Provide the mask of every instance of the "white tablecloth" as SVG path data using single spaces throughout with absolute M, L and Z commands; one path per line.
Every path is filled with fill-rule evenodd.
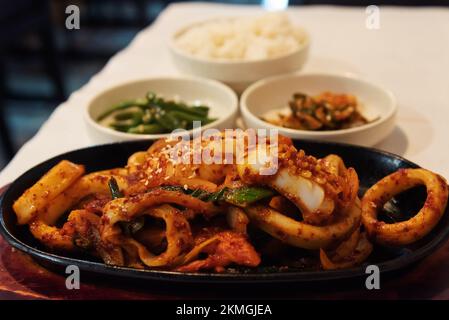
M 304 26 L 311 33 L 312 43 L 311 57 L 303 71 L 347 72 L 354 73 L 377 82 L 390 89 L 397 97 L 400 109 L 397 128 L 391 136 L 377 147 L 402 155 L 423 166 L 449 177 L 449 10 L 441 8 L 420 8 L 380 7 L 380 30 L 370 30 L 366 28 L 365 21 L 367 16 L 364 8 L 313 6 L 309 7 L 292 7 L 288 12 L 294 22 Z M 251 14 L 261 12 L 261 8 L 253 6 L 238 6 L 196 3 L 183 3 L 169 6 L 159 17 L 154 24 L 140 32 L 128 47 L 113 57 L 104 68 L 85 85 L 70 96 L 69 100 L 58 107 L 36 135 L 26 143 L 0 175 L 0 186 L 10 182 L 29 168 L 51 157 L 66 151 L 92 145 L 85 131 L 81 109 L 94 94 L 107 87 L 131 79 L 154 75 L 172 75 L 178 74 L 170 59 L 165 41 L 172 32 L 185 24 L 215 16 Z

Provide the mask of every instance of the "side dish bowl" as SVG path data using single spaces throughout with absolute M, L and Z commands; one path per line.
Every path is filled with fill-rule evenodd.
M 325 74 L 288 74 L 269 78 L 261 80 L 247 88 L 242 95 L 240 101 L 241 114 L 247 128 L 273 128 L 278 129 L 279 133 L 297 139 L 330 141 L 348 143 L 366 146 L 373 146 L 388 136 L 393 130 L 395 125 L 397 109 L 396 100 L 393 94 L 380 86 L 353 76 Z M 354 128 L 325 131 L 316 131 L 300 130 L 277 126 L 261 119 L 268 112 L 286 107 L 293 94 L 299 92 L 309 95 L 316 95 L 326 91 L 355 95 L 361 106 L 360 111 L 370 122 Z
M 278 57 L 255 60 L 217 60 L 198 57 L 185 52 L 178 47 L 175 39 L 191 28 L 206 23 L 207 21 L 192 24 L 182 28 L 174 33 L 168 40 L 168 46 L 174 63 L 179 70 L 183 73 L 217 80 L 227 84 L 236 91 L 240 93 L 252 83 L 259 80 L 267 77 L 285 73 L 293 72 L 302 68 L 308 58 L 310 43 L 310 37 L 308 33 L 302 29 L 305 38 L 302 46 L 294 51 Z
M 133 134 L 124 132 L 120 132 L 100 124 L 97 120 L 103 114 L 115 105 L 127 100 L 131 100 L 143 97 L 150 91 L 167 99 L 174 99 L 190 104 L 196 105 L 200 104 L 209 106 L 209 117 L 217 119 L 201 128 L 226 128 L 233 127 L 238 110 L 238 98 L 232 89 L 221 83 L 213 80 L 191 77 L 161 77 L 136 80 L 117 85 L 101 92 L 94 97 L 84 109 L 84 117 L 88 134 L 94 143 L 104 143 L 120 141 L 147 139 L 158 139 L 169 136 L 169 133 L 159 134 Z

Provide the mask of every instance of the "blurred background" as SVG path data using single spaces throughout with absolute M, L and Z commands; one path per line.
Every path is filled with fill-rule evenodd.
M 31 0 L 0 0 L 0 170 L 4 167 L 21 145 L 33 136 L 58 104 L 66 100 L 69 94 L 79 88 L 104 66 L 110 57 L 123 48 L 130 42 L 139 30 L 151 24 L 159 14 L 171 1 L 127 0 L 86 0 L 82 1 L 46 0 L 35 1 Z M 292 1 L 284 0 L 233 0 L 231 1 L 202 1 L 238 4 L 249 4 L 260 5 L 269 8 L 284 8 L 289 5 L 311 5 L 322 4 L 364 6 L 373 4 L 381 5 L 428 6 L 449 6 L 449 0 L 382 0 L 378 1 L 334 0 L 321 1 L 317 0 Z M 72 4 L 78 5 L 81 13 L 81 29 L 74 32 L 65 28 L 65 8 Z

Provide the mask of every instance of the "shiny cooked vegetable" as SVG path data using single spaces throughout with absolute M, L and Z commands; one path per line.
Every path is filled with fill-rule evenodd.
M 358 126 L 367 123 L 367 120 L 359 113 L 357 100 L 354 96 L 347 94 L 338 94 L 325 92 L 315 97 L 311 97 L 301 93 L 294 94 L 293 98 L 289 103 L 292 114 L 307 130 L 331 130 L 348 128 Z
M 216 120 L 208 117 L 209 107 L 203 105 L 195 106 L 190 106 L 183 102 L 177 102 L 170 100 L 166 100 L 152 92 L 148 92 L 144 98 L 121 102 L 104 113 L 97 118 L 97 122 L 103 125 L 114 129 L 121 132 L 136 134 L 153 134 L 168 133 L 176 129 L 182 129 L 189 130 L 193 128 L 193 121 L 200 121 L 202 126 Z
M 360 106 L 355 96 L 348 94 L 341 94 L 329 92 L 324 92 L 316 96 L 311 96 L 301 93 L 295 93 L 289 103 L 290 115 L 279 114 L 279 119 L 268 119 L 262 118 L 262 120 L 284 127 L 295 129 L 304 130 L 320 131 L 327 130 L 337 130 L 357 127 L 370 122 L 359 112 Z
M 124 196 L 123 195 L 119 188 L 118 184 L 115 178 L 113 177 L 111 177 L 108 183 L 109 189 L 111 194 L 111 198 L 114 199 L 120 198 Z
M 192 190 L 190 189 L 185 189 L 179 186 L 164 186 L 163 189 L 173 191 L 180 191 L 191 196 L 199 199 L 206 202 L 212 202 L 223 201 L 240 207 L 244 207 L 260 200 L 274 195 L 274 192 L 272 190 L 262 187 L 248 186 L 232 189 L 225 187 L 217 191 L 212 193 L 199 189 Z

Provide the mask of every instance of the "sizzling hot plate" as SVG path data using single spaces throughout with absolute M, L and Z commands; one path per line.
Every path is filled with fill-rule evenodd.
M 81 270 L 105 275 L 145 280 L 159 280 L 179 282 L 204 283 L 282 282 L 286 281 L 303 282 L 344 279 L 366 276 L 365 269 L 367 264 L 376 264 L 382 272 L 396 271 L 405 267 L 432 253 L 447 240 L 449 233 L 449 208 L 436 227 L 424 238 L 409 246 L 401 248 L 388 248 L 375 245 L 374 252 L 365 264 L 352 269 L 328 271 L 290 268 L 286 271 L 281 271 L 275 268 L 263 267 L 256 270 L 235 270 L 231 273 L 184 273 L 156 270 L 141 270 L 123 267 L 108 266 L 89 256 L 66 256 L 50 253 L 32 237 L 26 226 L 18 226 L 12 204 L 25 190 L 31 186 L 45 173 L 62 159 L 85 165 L 88 172 L 124 166 L 128 157 L 134 152 L 148 149 L 150 141 L 133 141 L 92 147 L 74 151 L 55 157 L 29 170 L 15 181 L 4 194 L 1 200 L 0 230 L 5 239 L 14 247 L 29 254 L 44 263 L 59 266 L 78 265 Z M 396 155 L 368 148 L 342 144 L 318 142 L 295 141 L 296 146 L 303 149 L 309 154 L 319 157 L 332 153 L 340 155 L 348 166 L 354 167 L 359 175 L 361 194 L 368 188 L 383 177 L 401 168 L 417 168 L 417 165 Z M 421 208 L 426 196 L 424 188 L 417 188 L 403 193 L 394 200 L 402 213 L 415 213 Z M 409 216 L 403 216 L 399 218 L 408 220 Z

